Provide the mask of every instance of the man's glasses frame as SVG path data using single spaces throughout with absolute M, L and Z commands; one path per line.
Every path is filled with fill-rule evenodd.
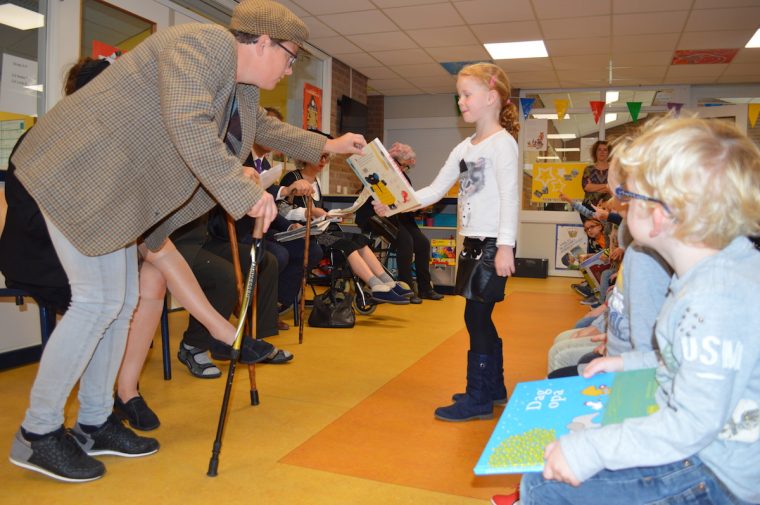
M 297 59 L 297 54 L 296 54 L 291 51 L 280 42 L 276 41 L 272 41 L 282 49 L 290 56 L 288 60 L 288 68 L 292 68 L 294 64 Z
M 621 186 L 616 187 L 614 192 L 619 201 L 623 203 L 630 201 L 630 199 L 635 199 L 655 203 L 661 205 L 668 214 L 672 214 L 669 208 L 666 203 L 661 200 L 651 197 L 626 190 Z

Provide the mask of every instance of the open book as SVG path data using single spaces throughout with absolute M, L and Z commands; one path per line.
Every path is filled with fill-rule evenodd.
M 335 217 L 319 217 L 312 220 L 310 235 L 315 236 L 322 234 L 332 222 L 339 222 L 341 218 Z M 275 240 L 279 242 L 286 242 L 306 237 L 305 236 L 306 226 L 302 226 L 293 229 L 277 233 L 274 236 Z
M 474 469 L 476 475 L 520 473 L 542 471 L 544 463 L 544 448 L 552 441 L 567 433 L 584 429 L 593 429 L 604 425 L 620 423 L 625 419 L 646 416 L 658 410 L 654 395 L 658 387 L 655 378 L 655 368 L 623 372 L 598 374 L 588 379 L 579 376 L 520 383 L 516 387 L 481 456 Z
M 378 138 L 365 146 L 363 155 L 352 155 L 347 160 L 348 164 L 376 200 L 386 205 L 390 208 L 389 216 L 416 208 L 419 204 L 413 189 L 406 179 L 401 170 L 393 160 Z

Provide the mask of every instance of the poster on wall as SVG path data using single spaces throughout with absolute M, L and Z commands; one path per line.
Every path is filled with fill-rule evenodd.
M 5 53 L 2 56 L 2 74 L 0 78 L 0 111 L 32 116 L 37 115 L 37 100 L 38 94 L 37 87 L 37 70 L 38 66 L 36 61 L 22 58 Z
M 582 185 L 582 176 L 586 164 L 575 162 L 566 163 L 559 162 L 555 163 L 533 163 L 532 170 L 531 202 L 540 203 L 562 202 L 561 193 L 574 200 L 581 200 L 585 197 Z
M 322 89 L 308 83 L 304 83 L 303 116 L 303 129 L 311 129 L 322 130 Z
M 587 245 L 587 237 L 581 224 L 557 224 L 555 234 L 555 270 L 578 270 L 580 263 L 580 256 L 586 253 Z
M 525 123 L 524 133 L 526 151 L 547 151 L 547 142 L 548 120 L 527 120 Z

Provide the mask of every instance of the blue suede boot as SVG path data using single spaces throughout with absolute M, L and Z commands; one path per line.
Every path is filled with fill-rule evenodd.
M 490 355 L 493 366 L 489 366 L 489 372 L 488 376 L 489 382 L 489 389 L 491 393 L 491 399 L 495 405 L 505 405 L 507 402 L 507 392 L 504 381 L 503 358 L 503 348 L 502 339 L 498 338 L 494 344 Z M 455 402 L 465 395 L 465 393 L 458 393 L 451 396 Z
M 493 415 L 493 402 L 491 398 L 488 375 L 489 369 L 493 364 L 491 356 L 486 354 L 478 354 L 468 351 L 467 381 L 466 393 L 449 406 L 435 409 L 435 417 L 440 420 L 458 422 L 479 419 L 491 419 Z

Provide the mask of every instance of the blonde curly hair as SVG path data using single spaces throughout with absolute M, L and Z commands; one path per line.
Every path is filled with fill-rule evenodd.
M 500 97 L 501 105 L 501 109 L 499 119 L 500 125 L 505 128 L 516 140 L 520 129 L 518 111 L 516 105 L 510 101 L 511 91 L 509 80 L 505 72 L 499 66 L 489 63 L 475 63 L 464 67 L 458 72 L 458 77 L 465 76 L 474 78 L 480 80 L 487 88 L 497 91 Z

